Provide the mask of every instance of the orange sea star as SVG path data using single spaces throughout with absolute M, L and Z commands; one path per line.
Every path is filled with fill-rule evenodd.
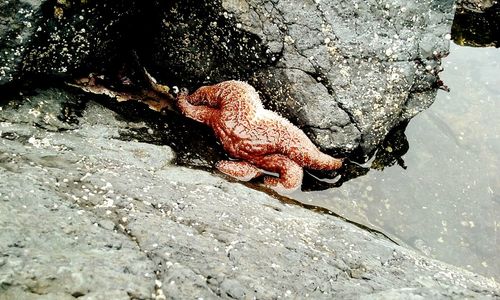
M 237 81 L 226 81 L 210 86 L 203 86 L 190 95 L 185 91 L 181 91 L 177 98 L 177 105 L 181 112 L 188 117 L 203 123 L 211 127 L 229 155 L 237 160 L 227 160 L 219 161 L 216 166 L 219 171 L 236 178 L 246 181 L 264 174 L 263 171 L 277 173 L 280 177 L 264 176 L 264 184 L 275 190 L 283 192 L 290 192 L 300 187 L 303 176 L 303 167 L 320 170 L 333 170 L 341 167 L 342 161 L 321 152 L 301 130 L 284 118 L 269 110 L 264 109 L 258 94 L 254 88 L 245 82 Z

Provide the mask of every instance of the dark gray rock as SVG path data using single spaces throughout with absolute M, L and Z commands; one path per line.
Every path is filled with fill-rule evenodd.
M 4 42 L 0 48 L 0 86 L 22 75 L 50 75 L 64 78 L 88 71 L 116 73 L 123 62 L 130 63 L 132 50 L 136 51 L 142 64 L 164 83 L 195 88 L 201 85 L 229 79 L 247 79 L 261 91 L 266 105 L 294 121 L 322 148 L 346 154 L 352 152 L 370 153 L 396 124 L 409 119 L 432 103 L 438 84 L 439 59 L 433 56 L 447 52 L 448 40 L 444 38 L 450 30 L 453 13 L 453 1 L 426 0 L 417 2 L 393 1 L 382 3 L 375 1 L 289 1 L 246 0 L 145 2 L 127 1 L 58 1 L 55 5 L 50 1 L 16 1 L 3 2 L 0 18 L 0 39 Z
M 452 36 L 455 43 L 465 46 L 478 47 L 500 47 L 500 4 L 498 1 L 482 0 L 463 0 L 456 3 L 457 8 L 452 28 Z
M 500 287 L 494 281 L 426 257 L 334 217 L 280 202 L 267 194 L 224 179 L 206 172 L 173 165 L 174 155 L 169 147 L 122 140 L 133 129 L 155 130 L 140 122 L 127 122 L 95 102 L 78 103 L 79 98 L 52 88 L 22 100 L 21 106 L 13 102 L 0 106 L 0 229 L 0 299 L 120 299 L 256 298 L 267 299 L 282 297 L 325 299 L 369 299 L 430 298 L 434 299 L 491 298 L 500 297 Z M 50 116 L 65 114 L 77 116 L 68 123 L 64 119 L 56 121 Z M 40 107 L 39 103 L 58 103 Z
M 367 153 L 374 149 L 394 126 L 409 119 L 432 103 L 438 85 L 439 59 L 434 56 L 447 52 L 453 13 L 453 1 L 437 1 L 429 0 L 416 2 L 394 1 L 383 3 L 372 1 L 358 1 L 346 3 L 342 1 L 303 1 L 224 0 L 219 1 L 202 1 L 202 8 L 196 9 L 185 3 L 158 4 L 156 25 L 161 23 L 160 29 L 151 29 L 152 32 L 169 32 L 168 37 L 153 37 L 155 42 L 139 52 L 160 78 L 179 84 L 173 77 L 186 78 L 193 87 L 237 77 L 251 81 L 262 93 L 267 106 L 278 111 L 301 126 L 317 144 L 326 149 L 350 152 L 360 149 Z
M 0 86 L 29 75 L 41 77 L 48 75 L 66 78 L 83 71 L 98 70 L 105 66 L 110 66 L 117 56 L 123 55 L 123 35 L 127 33 L 131 15 L 137 11 L 134 1 L 57 1 L 38 0 L 34 1 L 18 0 L 10 0 L 0 2 Z
M 22 59 L 28 50 L 29 40 L 36 30 L 41 14 L 41 5 L 42 1 L 30 1 L 15 0 L 11 1 L 4 1 L 0 2 L 0 86 L 9 83 L 17 76 L 20 71 L 22 63 Z
M 222 5 L 235 19 L 243 30 L 254 32 L 266 42 L 275 44 L 277 40 L 282 46 L 276 49 L 277 64 L 264 72 L 257 72 L 253 79 L 277 105 L 287 103 L 281 109 L 286 115 L 298 118 L 317 144 L 328 149 L 339 149 L 349 152 L 361 145 L 361 149 L 370 152 L 396 124 L 410 118 L 431 104 L 435 95 L 436 74 L 429 72 L 437 67 L 432 54 L 448 52 L 448 40 L 444 37 L 450 30 L 453 14 L 452 1 L 422 1 L 418 2 L 394 1 L 383 3 L 372 1 L 356 1 L 347 3 L 340 1 L 280 1 L 244 0 L 240 1 L 222 1 Z M 253 22 L 251 15 L 257 15 L 262 22 Z
M 66 77 L 85 71 L 100 71 L 104 68 L 110 68 L 117 57 L 123 59 L 127 44 L 125 36 L 130 33 L 129 26 L 133 17 L 138 11 L 134 1 L 58 1 L 55 6 L 52 1 L 45 1 L 44 6 L 44 17 L 39 24 L 39 28 L 31 38 L 29 50 L 23 58 L 23 73 L 31 75 L 50 75 Z

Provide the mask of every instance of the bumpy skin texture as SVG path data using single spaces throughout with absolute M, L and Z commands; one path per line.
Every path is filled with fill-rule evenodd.
M 254 88 L 245 82 L 237 81 L 226 81 L 215 85 L 201 87 L 189 96 L 186 90 L 180 92 L 177 99 L 177 104 L 182 113 L 188 117 L 203 123 L 211 127 L 230 156 L 239 160 L 235 161 L 224 160 L 217 163 L 217 167 L 221 172 L 242 180 L 248 180 L 263 175 L 264 171 L 277 173 L 280 177 L 265 176 L 264 183 L 271 188 L 283 192 L 293 191 L 301 186 L 303 175 L 303 167 L 321 170 L 333 170 L 341 167 L 342 161 L 320 152 L 318 149 L 302 131 L 287 120 L 272 111 L 264 109 L 257 93 Z

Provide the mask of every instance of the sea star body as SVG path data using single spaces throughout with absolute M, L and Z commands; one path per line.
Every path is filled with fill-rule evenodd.
M 303 176 L 303 167 L 320 170 L 333 170 L 341 167 L 342 161 L 321 152 L 302 131 L 287 120 L 274 112 L 263 108 L 258 94 L 254 88 L 245 82 L 237 81 L 226 81 L 210 86 L 203 86 L 190 95 L 185 91 L 180 92 L 177 99 L 177 105 L 181 112 L 188 117 L 210 126 L 214 131 L 224 148 L 234 160 L 225 160 L 218 162 L 216 166 L 221 172 L 241 180 L 248 180 L 263 175 L 267 172 L 277 173 L 280 177 L 264 176 L 264 184 L 275 190 L 283 192 L 290 192 L 300 187 Z

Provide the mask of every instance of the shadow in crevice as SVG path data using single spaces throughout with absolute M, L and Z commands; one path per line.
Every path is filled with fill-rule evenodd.
M 120 132 L 120 140 L 132 140 L 159 145 L 166 145 L 172 148 L 176 155 L 176 164 L 189 167 L 200 168 L 212 172 L 216 172 L 214 166 L 217 161 L 229 158 L 210 128 L 193 120 L 189 119 L 174 111 L 164 111 L 160 113 L 152 110 L 146 105 L 138 101 L 117 102 L 106 96 L 96 95 L 88 95 L 68 87 L 62 83 L 58 84 L 51 83 L 50 88 L 66 88 L 72 95 L 69 100 L 61 104 L 61 112 L 56 114 L 58 119 L 69 124 L 76 124 L 87 102 L 94 99 L 107 108 L 117 113 L 123 121 L 134 123 L 143 123 L 148 126 L 131 126 Z M 397 165 L 406 168 L 402 156 L 410 149 L 404 132 L 408 123 L 404 122 L 392 130 L 378 147 L 368 162 L 359 162 L 359 154 L 346 157 L 343 168 L 333 171 L 305 170 L 302 191 L 319 191 L 339 187 L 346 182 L 355 178 L 366 175 L 370 170 L 382 170 L 388 166 Z M 43 81 L 30 91 L 19 94 L 19 90 L 11 89 L 12 98 L 24 98 L 43 90 L 44 86 Z M 127 75 L 135 82 L 141 82 L 141 74 L 134 73 L 126 70 Z M 128 86 L 123 86 L 120 80 L 111 78 L 111 83 L 127 91 Z M 144 86 L 144 81 L 131 87 Z M 261 178 L 252 182 L 258 184 L 263 180 Z M 21 101 L 17 101 L 15 105 L 21 105 Z M 138 68 L 132 65 L 131 69 Z
M 222 14 L 222 1 L 192 0 L 185 1 L 155 1 L 149 2 L 141 7 L 142 11 L 137 15 L 140 22 L 139 26 L 132 27 L 130 33 L 133 38 L 135 50 L 143 63 L 154 76 L 166 85 L 182 85 L 190 89 L 204 85 L 231 79 L 248 79 L 251 74 L 264 67 L 276 64 L 277 58 L 270 53 L 260 37 L 255 34 L 239 29 L 235 18 L 226 13 Z
M 227 156 L 210 128 L 193 120 L 187 118 L 175 112 L 167 111 L 161 113 L 153 111 L 146 105 L 142 103 L 134 101 L 130 101 L 122 103 L 117 103 L 105 97 L 98 97 L 102 99 L 99 103 L 111 110 L 115 111 L 125 122 L 143 122 L 148 125 L 145 127 L 130 127 L 120 133 L 120 139 L 127 141 L 133 140 L 141 142 L 159 145 L 166 145 L 172 148 L 176 155 L 176 164 L 190 167 L 201 168 L 205 170 L 212 170 L 214 163 L 222 159 L 227 159 Z
M 145 122 L 152 131 L 145 128 L 131 128 L 121 135 L 122 140 L 133 140 L 160 145 L 168 145 L 177 153 L 176 163 L 185 166 L 199 168 L 216 172 L 214 166 L 217 161 L 229 158 L 210 128 L 202 124 L 186 118 L 178 113 L 170 111 L 159 113 L 150 110 L 146 105 L 136 102 L 118 103 L 103 99 L 102 104 L 122 116 L 124 120 L 131 122 Z M 398 165 L 406 169 L 402 156 L 408 151 L 409 146 L 404 132 L 408 123 L 404 122 L 392 130 L 376 150 L 374 157 L 368 162 L 368 166 L 346 159 L 344 165 L 340 170 L 328 171 L 306 170 L 302 187 L 302 191 L 319 191 L 339 187 L 344 183 L 355 178 L 366 175 L 371 169 L 380 171 L 389 166 Z M 252 183 L 260 183 L 262 179 L 257 179 Z
M 451 32 L 453 40 L 459 45 L 477 47 L 485 47 L 489 46 L 500 47 L 500 2 L 496 1 L 493 1 L 491 6 L 486 8 L 478 7 L 468 7 L 464 5 L 457 8 L 454 19 Z

